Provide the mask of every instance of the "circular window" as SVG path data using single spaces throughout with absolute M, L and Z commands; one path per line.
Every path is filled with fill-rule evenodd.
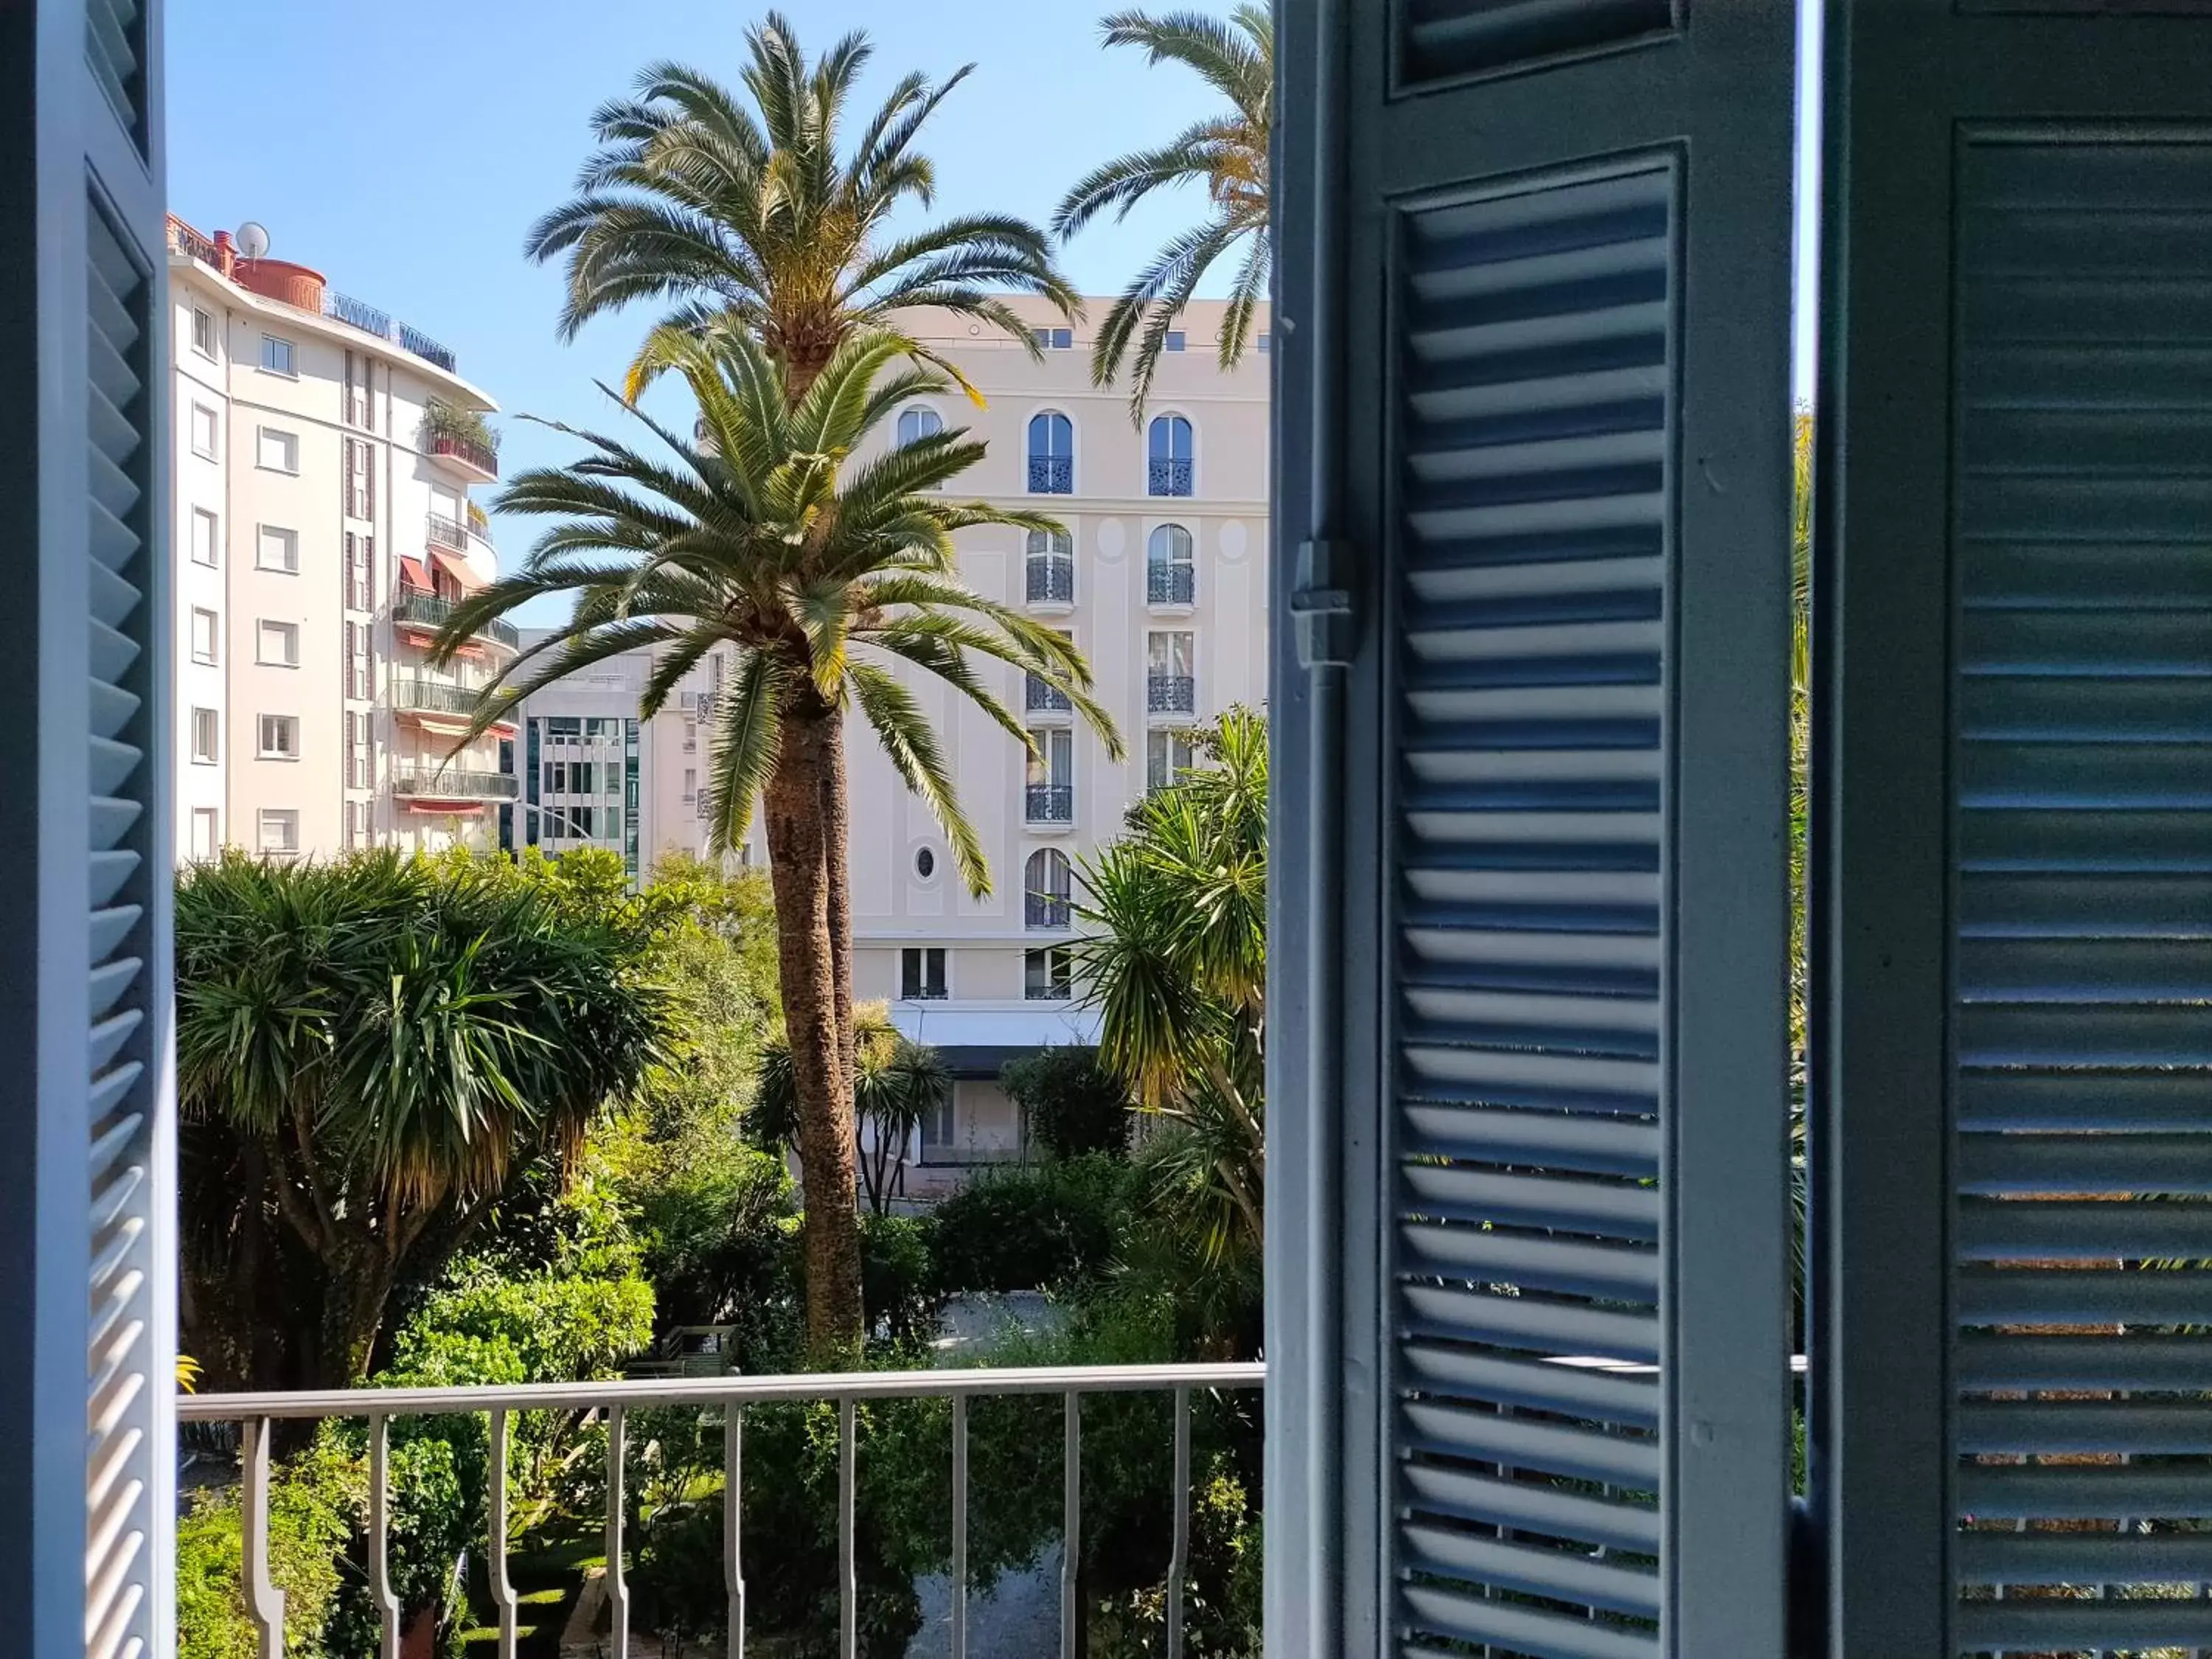
M 918 878 L 927 882 L 933 876 L 936 865 L 935 854 L 930 848 L 925 847 L 917 850 L 915 855 L 914 865 L 915 873 Z

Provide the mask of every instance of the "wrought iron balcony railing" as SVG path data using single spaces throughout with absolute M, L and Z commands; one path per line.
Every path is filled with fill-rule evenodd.
M 1029 604 L 1073 604 L 1074 599 L 1074 564 L 1071 556 L 1039 555 L 1027 558 L 1026 595 Z
M 1073 707 L 1072 701 L 1066 693 L 1035 672 L 1025 675 L 1024 708 L 1028 713 L 1071 713 Z
M 723 1556 L 729 1651 L 744 1650 L 748 1599 L 740 1521 L 743 1413 L 752 1407 L 830 1401 L 837 1406 L 840 1652 L 857 1651 L 859 1608 L 856 1585 L 860 1405 L 867 1401 L 942 1399 L 950 1404 L 950 1659 L 969 1659 L 969 1402 L 979 1398 L 1059 1396 L 1064 1427 L 1060 1655 L 1073 1659 L 1078 1650 L 1083 1498 L 1082 1435 L 1085 1397 L 1109 1394 L 1171 1394 L 1173 1423 L 1158 1451 L 1170 1467 L 1173 1512 L 1165 1587 L 1165 1653 L 1183 1652 L 1191 1517 L 1191 1444 L 1194 1394 L 1265 1388 L 1263 1364 L 986 1369 L 769 1376 L 687 1376 L 608 1382 L 181 1395 L 176 1404 L 180 1424 L 230 1425 L 238 1430 L 244 1605 L 263 1653 L 283 1652 L 284 1593 L 272 1576 L 269 1535 L 274 1425 L 277 1420 L 366 1419 L 369 1463 L 365 1562 L 370 1602 L 384 1653 L 400 1652 L 403 1613 L 391 1563 L 393 1498 L 390 1454 L 394 1421 L 479 1413 L 487 1419 L 486 1572 L 501 1653 L 516 1650 L 523 1610 L 510 1573 L 510 1451 L 516 1414 L 533 1411 L 603 1417 L 606 1432 L 604 1530 L 609 1653 L 631 1653 L 631 1595 L 626 1576 L 628 1485 L 635 1470 L 629 1433 L 630 1413 L 661 1408 L 723 1413 Z
M 1192 675 L 1153 672 L 1147 676 L 1147 712 L 1189 714 L 1195 712 L 1195 678 Z
M 1188 459 L 1152 459 L 1148 464 L 1148 495 L 1156 497 L 1188 497 L 1193 495 L 1194 463 Z
M 1027 486 L 1030 494 L 1067 495 L 1073 493 L 1073 458 L 1030 457 L 1027 465 Z
M 468 529 L 464 522 L 433 512 L 427 518 L 427 538 L 430 544 L 456 552 L 465 553 L 468 546 Z
M 1025 895 L 1025 924 L 1028 928 L 1037 930 L 1066 930 L 1072 924 L 1072 900 L 1070 896 L 1038 892 L 1030 892 Z
M 393 680 L 391 700 L 396 708 L 472 718 L 480 706 L 481 694 L 475 689 L 410 676 Z
M 447 799 L 512 800 L 519 794 L 519 780 L 512 775 L 427 763 L 400 765 L 395 771 L 392 784 L 394 794 L 408 797 Z
M 1073 790 L 1071 785 L 1028 785 L 1025 790 L 1025 814 L 1027 821 L 1033 823 L 1065 823 L 1073 822 Z
M 394 622 L 409 623 L 442 629 L 455 608 L 453 600 L 404 585 L 394 600 L 392 612 Z M 502 620 L 492 620 L 481 624 L 476 631 L 477 637 L 486 638 L 511 650 L 519 647 L 519 635 L 514 625 Z
M 491 478 L 499 477 L 499 465 L 496 453 L 485 444 L 466 438 L 447 434 L 439 434 L 429 438 L 428 447 L 431 454 L 452 459 Z
M 1147 581 L 1148 603 L 1153 605 L 1189 606 L 1194 603 L 1194 567 L 1182 563 L 1158 563 L 1149 566 Z

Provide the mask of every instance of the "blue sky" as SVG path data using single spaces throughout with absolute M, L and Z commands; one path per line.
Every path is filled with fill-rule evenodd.
M 734 79 L 744 26 L 765 9 L 751 0 L 386 0 L 347 5 L 283 0 L 173 0 L 167 13 L 171 208 L 206 232 L 257 219 L 271 231 L 271 253 L 321 269 L 333 286 L 420 328 L 457 352 L 461 371 L 507 410 L 598 425 L 614 413 L 592 382 L 617 379 L 643 326 L 643 314 L 617 314 L 564 345 L 555 336 L 560 274 L 529 264 L 520 251 L 531 221 L 565 198 L 588 144 L 588 113 L 650 61 L 675 57 Z M 1073 179 L 1111 155 L 1161 140 L 1212 106 L 1195 76 L 1097 45 L 1101 0 L 809 0 L 789 8 L 811 52 L 852 27 L 866 28 L 878 48 L 864 102 L 909 68 L 941 76 L 973 59 L 978 68 L 934 118 L 925 145 L 939 163 L 940 209 L 1013 211 L 1042 222 Z M 1094 225 L 1065 252 L 1064 268 L 1085 293 L 1113 292 L 1151 248 L 1200 210 L 1191 197 L 1142 209 L 1123 226 Z M 572 453 L 560 435 L 506 420 L 504 456 L 509 469 Z M 507 559 L 523 551 L 521 526 L 501 533 Z M 1799 384 L 1809 385 L 1809 361 L 1801 345 Z

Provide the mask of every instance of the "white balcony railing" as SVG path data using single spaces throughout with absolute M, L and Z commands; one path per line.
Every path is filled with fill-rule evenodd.
M 1080 1560 L 1082 1398 L 1093 1394 L 1173 1393 L 1172 1443 L 1174 1512 L 1167 1584 L 1165 1653 L 1181 1659 L 1190 1523 L 1191 1407 L 1193 1391 L 1263 1388 L 1266 1367 L 1256 1364 L 1029 1368 L 679 1378 L 492 1387 L 371 1389 L 179 1396 L 178 1420 L 234 1425 L 240 1431 L 242 1572 L 246 1606 L 265 1656 L 283 1655 L 284 1595 L 271 1577 L 269 1547 L 271 1425 L 278 1419 L 366 1419 L 370 1459 L 367 1567 L 385 1655 L 399 1653 L 402 1612 L 390 1571 L 390 1425 L 394 1419 L 482 1413 L 489 1418 L 487 1565 L 503 1654 L 514 1652 L 521 1607 L 508 1576 L 508 1451 L 513 1413 L 538 1410 L 604 1414 L 607 1430 L 605 1537 L 610 1653 L 629 1654 L 629 1595 L 624 1576 L 625 1416 L 644 1407 L 722 1408 L 725 1413 L 724 1572 L 731 1653 L 744 1651 L 746 1595 L 740 1527 L 742 1412 L 750 1406 L 833 1401 L 840 1407 L 838 1499 L 840 1653 L 850 1659 L 857 1653 L 856 1405 L 864 1400 L 943 1398 L 951 1402 L 951 1659 L 966 1659 L 968 1650 L 969 1401 L 978 1397 L 1060 1395 L 1065 1401 L 1060 1654 L 1068 1659 L 1077 1653 L 1077 1571 Z

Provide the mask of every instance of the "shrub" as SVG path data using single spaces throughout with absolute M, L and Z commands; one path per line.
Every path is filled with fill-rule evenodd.
M 1092 1156 L 1026 1169 L 988 1173 L 938 1206 L 933 1218 L 938 1288 L 943 1291 L 1001 1291 L 1054 1287 L 1100 1274 L 1112 1261 L 1129 1206 L 1130 1181 L 1126 1165 L 1105 1156 Z
M 1031 1139 L 1052 1159 L 1070 1159 L 1092 1154 L 1126 1156 L 1131 1133 L 1131 1106 L 1125 1086 L 1100 1063 L 1096 1048 L 1075 1046 L 1050 1047 L 1004 1065 L 1000 1083 L 1022 1109 Z
M 271 1475 L 268 1544 L 270 1577 L 285 1593 L 285 1651 L 296 1659 L 348 1659 L 343 1650 L 326 1645 L 325 1630 L 341 1588 L 341 1564 L 366 1493 L 359 1467 L 332 1448 L 319 1447 L 279 1464 Z M 246 1612 L 242 1581 L 241 1492 L 232 1487 L 197 1494 L 176 1531 L 176 1604 L 179 1659 L 254 1659 L 260 1647 Z
M 864 1214 L 861 1218 L 863 1300 L 870 1330 L 901 1348 L 927 1340 L 934 1334 L 940 1298 L 932 1249 L 932 1227 L 924 1218 L 891 1215 Z

